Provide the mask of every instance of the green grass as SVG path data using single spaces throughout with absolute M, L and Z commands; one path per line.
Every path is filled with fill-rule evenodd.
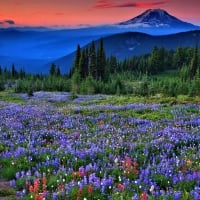
M 191 103 L 195 103 L 200 104 L 200 97 L 190 97 L 186 95 L 180 95 L 176 97 L 166 97 L 162 95 L 158 94 L 154 96 L 149 96 L 145 97 L 130 95 L 122 95 L 118 96 L 116 95 L 108 96 L 107 98 L 98 100 L 88 101 L 87 102 L 88 105 L 104 105 L 108 104 L 115 105 L 121 105 L 135 103 L 139 103 L 156 104 L 154 103 L 168 104 L 172 105 L 173 104 L 180 104 Z
M 157 103 L 166 104 L 171 104 L 169 105 L 176 104 L 195 103 L 200 104 L 200 97 L 190 97 L 186 95 L 179 95 L 176 97 L 166 97 L 161 94 L 157 94 L 154 96 L 149 96 L 145 97 L 132 95 L 131 94 L 129 95 L 119 95 L 121 96 L 113 95 L 108 95 L 107 98 L 91 100 L 84 101 L 79 103 L 78 105 L 84 106 L 91 105 L 121 105 L 135 103 L 142 103 L 153 104 Z M 15 93 L 13 89 L 7 89 L 9 90 L 1 91 L 0 94 L 0 101 L 2 101 L 14 103 L 25 103 L 25 100 L 22 99 L 19 94 Z M 54 103 L 54 105 L 61 108 L 67 105 L 77 105 L 77 103 L 73 103 L 75 102 L 68 100 L 70 101 L 64 102 L 58 102 Z
M 0 188 L 0 197 L 4 196 L 2 197 L 6 196 L 15 195 L 16 191 L 12 188 L 4 189 Z
M 88 100 L 80 103 L 79 104 L 71 102 L 58 104 L 56 105 L 60 111 L 66 114 L 80 114 L 86 116 L 95 116 L 93 117 L 100 116 L 98 115 L 102 112 L 107 113 L 113 112 L 113 110 L 107 109 L 103 109 L 103 111 L 100 109 L 91 109 L 86 106 L 99 105 L 122 105 L 138 103 L 151 104 L 161 104 L 162 109 L 155 110 L 147 109 L 134 110 L 130 109 L 125 110 L 121 111 L 119 110 L 115 110 L 115 114 L 117 114 L 121 116 L 122 117 L 131 117 L 135 118 L 151 120 L 155 121 L 163 119 L 163 118 L 168 119 L 172 119 L 173 115 L 170 110 L 170 106 L 178 104 L 185 104 L 189 103 L 200 104 L 200 97 L 189 97 L 186 95 L 180 95 L 176 97 L 165 97 L 162 95 L 157 94 L 159 95 L 154 96 L 142 97 L 131 95 L 123 95 L 119 96 L 115 95 L 108 95 L 107 98 L 103 99 Z M 193 114 L 200 114 L 200 111 L 190 109 L 186 112 Z M 75 108 L 78 107 L 78 109 Z
M 1 91 L 0 94 L 0 100 L 2 101 L 14 103 L 21 103 L 25 101 L 18 95 L 19 94 L 14 93 L 14 91 L 10 89 L 9 90 Z
M 170 110 L 166 108 L 162 110 L 159 109 L 159 110 L 144 109 L 140 110 L 131 110 L 125 111 L 118 113 L 120 116 L 127 117 L 132 117 L 140 119 L 144 119 L 151 120 L 155 121 L 163 119 L 163 118 L 168 119 L 172 119 L 173 117 L 173 116 L 170 111 Z

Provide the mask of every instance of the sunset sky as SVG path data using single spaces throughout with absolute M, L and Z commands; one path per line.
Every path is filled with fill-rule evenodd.
M 0 0 L 0 26 L 42 26 L 73 27 L 89 25 L 95 25 L 115 23 L 130 19 L 150 8 L 159 8 L 167 10 L 170 14 L 174 15 L 180 19 L 186 21 L 193 23 L 200 26 L 200 1 L 198 0 L 141 0 L 143 1 L 135 0 Z

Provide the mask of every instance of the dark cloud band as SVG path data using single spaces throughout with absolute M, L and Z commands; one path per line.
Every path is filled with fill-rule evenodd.
M 10 20 L 6 20 L 0 21 L 1 26 L 2 25 L 6 25 L 6 24 L 10 25 L 14 25 L 15 23 L 15 21 L 8 19 Z

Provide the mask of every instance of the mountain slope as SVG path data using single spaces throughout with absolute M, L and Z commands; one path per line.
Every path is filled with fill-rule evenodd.
M 166 49 L 170 49 L 174 50 L 178 47 L 182 46 L 183 47 L 194 47 L 199 39 L 200 42 L 200 31 L 188 31 L 190 32 L 186 32 L 175 34 L 160 36 L 155 36 L 142 33 L 134 32 L 130 32 L 117 34 L 113 35 L 103 38 L 105 51 L 106 51 L 107 56 L 113 55 L 117 56 L 118 59 L 122 60 L 126 58 L 129 58 L 133 56 L 145 54 L 150 53 L 154 46 L 160 47 L 164 47 Z M 57 65 L 61 67 L 62 71 L 69 72 L 70 68 L 72 65 L 75 56 L 75 52 L 54 61 L 53 62 Z M 96 47 L 99 43 L 99 40 L 95 40 Z M 85 46 L 85 47 L 89 46 L 89 44 Z

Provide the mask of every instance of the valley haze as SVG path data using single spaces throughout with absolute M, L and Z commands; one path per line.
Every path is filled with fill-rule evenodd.
M 171 15 L 166 11 L 162 9 L 149 9 L 141 14 L 131 19 L 110 25 L 92 26 L 85 26 L 81 28 L 57 29 L 42 27 L 16 27 L 13 21 L 7 21 L 7 23 L 12 23 L 14 27 L 2 28 L 0 30 L 0 45 L 1 49 L 0 54 L 0 66 L 10 68 L 14 64 L 17 69 L 24 68 L 26 72 L 33 73 L 48 73 L 51 63 L 54 63 L 60 67 L 62 73 L 68 73 L 72 65 L 74 58 L 74 53 L 78 44 L 82 47 L 87 46 L 93 39 L 97 45 L 99 38 L 104 38 L 105 48 L 107 55 L 114 55 L 121 59 L 128 58 L 132 56 L 150 53 L 154 46 L 163 47 L 167 49 L 175 49 L 179 46 L 195 46 L 200 34 L 200 27 L 187 22 L 185 22 Z

